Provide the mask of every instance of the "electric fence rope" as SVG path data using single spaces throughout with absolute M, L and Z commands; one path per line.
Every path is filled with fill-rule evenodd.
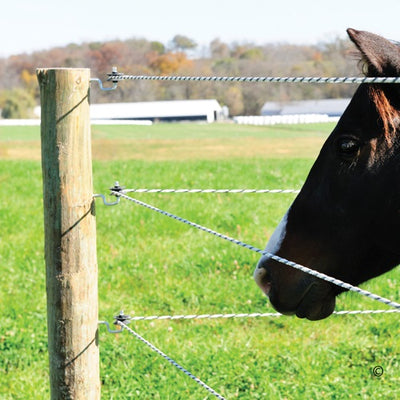
M 225 398 L 218 393 L 213 389 L 201 380 L 195 376 L 186 369 L 179 364 L 174 360 L 168 356 L 155 346 L 145 339 L 131 328 L 127 326 L 124 322 L 118 320 L 114 323 L 122 328 L 126 330 L 130 333 L 136 338 L 148 346 L 152 350 L 162 357 L 175 367 L 181 371 L 186 375 L 192 379 L 210 393 L 216 397 L 221 400 L 225 400 Z
M 281 257 L 265 251 L 258 248 L 205 227 L 148 204 L 124 194 L 122 190 L 114 191 L 116 190 L 111 190 L 111 194 L 142 206 L 156 212 L 203 231 L 225 240 L 263 255 L 267 256 L 276 261 L 331 283 L 347 290 L 352 291 L 385 304 L 396 309 L 400 309 L 400 304 L 384 297 L 380 296 L 327 275 Z
M 175 189 L 147 188 L 133 188 L 131 189 L 123 189 L 124 193 L 179 193 L 202 193 L 215 194 L 223 193 L 246 194 L 254 193 L 258 194 L 262 193 L 281 194 L 287 194 L 292 193 L 296 194 L 300 192 L 300 190 L 294 189 L 184 189 Z
M 165 315 L 157 316 L 159 315 L 147 316 L 135 316 L 123 315 L 125 321 L 133 322 L 144 321 L 165 321 L 186 320 L 209 319 L 228 319 L 251 318 L 276 318 L 284 316 L 283 314 L 279 313 L 236 313 L 234 314 L 215 314 L 185 315 Z M 390 309 L 388 310 L 351 310 L 335 311 L 331 314 L 340 316 L 345 315 L 368 315 L 387 314 L 400 313 L 400 310 L 396 309 Z M 123 332 L 120 330 L 115 330 L 111 329 L 110 324 L 106 321 L 100 321 L 97 323 L 106 325 L 108 332 L 114 334 Z
M 211 314 L 189 315 L 173 315 L 151 316 L 137 316 L 127 317 L 127 320 L 132 321 L 149 321 L 160 320 L 158 321 L 167 320 L 185 320 L 208 319 L 225 319 L 248 318 L 267 318 L 272 317 L 272 318 L 284 316 L 283 314 L 279 313 L 239 313 L 235 314 L 233 313 L 231 314 Z M 400 313 L 400 309 L 390 309 L 388 310 L 352 310 L 334 311 L 333 314 L 336 315 L 358 315 L 377 314 Z
M 263 83 L 313 83 L 317 84 L 322 83 L 330 83 L 334 84 L 341 83 L 351 84 L 374 83 L 400 83 L 400 77 L 273 77 L 251 76 L 169 76 L 145 75 L 126 75 L 122 73 L 118 73 L 115 69 L 108 77 L 107 81 L 111 81 L 114 83 L 124 80 L 137 80 L 160 81 L 182 81 L 213 82 L 240 82 Z

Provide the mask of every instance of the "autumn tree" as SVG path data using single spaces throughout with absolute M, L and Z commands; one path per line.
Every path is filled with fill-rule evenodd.
M 151 50 L 159 54 L 161 54 L 165 53 L 166 49 L 164 44 L 158 41 L 153 41 L 150 43 L 151 49 Z
M 220 40 L 221 39 L 217 38 L 212 41 L 211 40 L 209 47 L 212 60 L 213 59 L 225 59 L 230 57 L 230 50 L 228 45 Z
M 34 98 L 38 98 L 39 96 L 39 88 L 38 86 L 36 74 L 24 69 L 21 73 L 21 81 L 23 86 L 30 95 Z
M 244 108 L 243 94 L 241 89 L 237 86 L 230 86 L 226 91 L 222 100 L 221 98 L 221 101 L 224 105 L 228 106 L 230 115 L 234 116 L 243 114 Z
M 172 40 L 172 48 L 177 51 L 179 52 L 183 52 L 188 50 L 192 50 L 196 48 L 197 47 L 197 43 L 193 40 L 186 36 L 182 35 L 175 35 L 173 39 Z
M 2 118 L 11 119 L 29 118 L 33 117 L 33 109 L 35 106 L 35 101 L 32 95 L 25 90 L 20 88 L 15 89 L 2 92 L 0 96 L 0 108 L 2 109 L 1 114 Z
M 193 66 L 193 61 L 188 59 L 185 53 L 181 52 L 167 52 L 167 53 L 156 55 L 150 62 L 149 66 L 153 71 L 162 75 L 166 75 L 173 74 L 179 71 L 188 70 Z

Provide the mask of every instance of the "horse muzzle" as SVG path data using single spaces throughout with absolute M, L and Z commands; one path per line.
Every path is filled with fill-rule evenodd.
M 260 260 L 254 272 L 254 278 L 257 284 L 269 299 L 273 307 L 279 312 L 285 315 L 295 315 L 300 318 L 306 318 L 310 320 L 319 320 L 328 317 L 334 311 L 335 305 L 335 294 L 330 284 L 317 278 L 308 275 L 300 271 L 294 270 L 290 266 L 283 265 L 265 255 Z

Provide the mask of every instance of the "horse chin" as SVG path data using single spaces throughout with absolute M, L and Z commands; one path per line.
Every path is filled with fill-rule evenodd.
M 312 321 L 320 320 L 326 318 L 332 314 L 335 308 L 336 301 L 334 296 L 329 298 L 328 298 L 323 301 L 318 303 L 314 302 L 309 302 L 307 298 L 303 299 L 300 303 L 295 313 L 298 318 L 305 318 Z
M 279 312 L 285 315 L 295 315 L 299 318 L 305 318 L 312 321 L 320 320 L 326 318 L 332 314 L 335 308 L 336 300 L 334 292 L 329 290 L 328 293 L 324 292 L 325 285 L 321 285 L 311 284 L 304 290 L 301 295 L 298 293 L 300 299 L 297 304 L 287 305 L 283 302 L 278 300 L 277 294 L 273 288 L 268 295 L 268 296 L 273 307 Z

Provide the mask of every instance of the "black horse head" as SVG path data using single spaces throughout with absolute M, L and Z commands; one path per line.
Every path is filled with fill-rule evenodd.
M 267 244 L 266 251 L 306 266 L 355 285 L 386 272 L 400 263 L 400 106 L 400 84 L 361 84 L 335 128 L 323 146 L 309 174 L 303 187 Z M 277 310 L 285 314 L 316 320 L 329 316 L 334 311 L 336 295 L 342 290 L 331 284 L 275 261 L 265 255 L 260 260 L 254 274 L 257 283 L 269 297 L 272 304 Z M 348 35 L 361 52 L 367 76 L 392 77 L 400 76 L 400 48 L 397 44 L 372 33 L 348 29 Z

